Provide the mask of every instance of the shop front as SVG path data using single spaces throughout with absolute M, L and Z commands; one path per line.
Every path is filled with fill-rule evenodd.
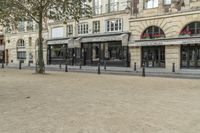
M 187 45 L 182 45 L 181 48 L 181 68 L 200 68 L 200 44 L 191 44 Z
M 134 55 L 140 55 L 142 56 L 137 58 L 141 58 L 141 68 L 144 64 L 146 66 L 144 67 L 155 68 L 161 68 L 172 69 L 173 64 L 175 64 L 176 69 L 200 69 L 200 37 L 181 37 L 179 38 L 162 39 L 152 40 L 140 40 L 136 41 L 131 45 L 130 46 L 131 49 L 141 49 L 141 53 L 142 54 L 138 53 Z M 134 60 L 132 60 L 132 62 L 137 62 Z
M 76 38 L 55 39 L 49 40 L 47 41 L 48 49 L 47 59 L 48 59 L 47 63 L 50 64 L 63 64 L 67 62 L 70 65 L 80 65 L 91 66 L 100 64 L 103 65 L 106 63 L 106 65 L 111 66 L 115 66 L 128 67 L 130 63 L 129 52 L 128 45 L 129 33 L 109 33 L 111 34 L 106 34 L 102 35 L 102 34 L 88 36 L 84 36 Z
M 144 46 L 143 48 L 142 46 L 142 64 L 146 66 L 144 67 L 155 68 L 164 68 L 165 66 L 165 46 L 151 46 L 153 47 L 148 46 Z
M 106 35 L 90 36 L 84 37 L 80 40 L 81 46 L 81 54 L 82 64 L 85 65 L 98 65 L 99 62 L 103 66 L 106 63 L 107 66 L 114 66 L 129 67 L 130 63 L 129 55 L 128 42 L 129 34 L 127 33 L 123 33 L 125 34 L 114 34 Z
M 73 59 L 72 58 L 74 54 L 74 46 L 73 41 L 75 41 L 71 38 L 68 38 L 64 39 L 57 39 L 47 40 L 47 64 L 51 65 L 52 64 L 65 64 L 67 62 L 68 64 L 72 64 L 73 63 Z

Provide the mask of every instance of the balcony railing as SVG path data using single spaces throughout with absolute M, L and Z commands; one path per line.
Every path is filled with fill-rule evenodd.
M 119 2 L 114 2 L 116 3 L 112 3 L 106 4 L 106 13 L 115 12 L 115 11 L 119 11 Z

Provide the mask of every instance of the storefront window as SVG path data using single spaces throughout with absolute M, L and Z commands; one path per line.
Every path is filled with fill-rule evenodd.
M 51 58 L 64 58 L 64 47 L 61 45 L 54 45 L 53 47 L 52 45 L 51 54 Z
M 200 45 L 186 45 L 184 46 L 185 45 L 181 46 L 181 67 L 184 68 L 199 68 L 200 66 Z
M 146 67 L 151 67 L 149 68 L 156 67 L 161 67 L 161 68 L 165 67 L 165 47 L 163 46 L 154 46 L 152 47 L 142 47 L 142 66 L 144 65 Z
M 142 36 L 141 34 L 141 39 L 152 39 L 161 38 L 165 38 L 165 35 L 162 29 L 156 26 L 152 26 L 148 28 L 143 32 Z
M 106 62 L 107 65 L 116 66 L 127 66 L 127 55 L 128 49 L 127 47 L 123 47 L 120 41 L 115 41 L 117 42 L 112 42 L 98 43 L 82 44 L 82 58 L 85 66 L 86 65 L 97 65 L 98 62 L 102 63 Z

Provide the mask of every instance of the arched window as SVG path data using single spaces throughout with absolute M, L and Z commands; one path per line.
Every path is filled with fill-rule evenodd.
M 193 22 L 185 26 L 181 32 L 180 31 L 180 35 L 184 35 L 191 36 L 200 35 L 200 22 Z
M 23 39 L 19 39 L 17 42 L 17 48 L 25 48 L 25 41 Z
M 150 27 L 149 27 L 145 30 L 141 36 L 141 39 L 152 39 L 161 38 L 165 38 L 165 35 L 162 29 L 156 26 L 152 26 Z

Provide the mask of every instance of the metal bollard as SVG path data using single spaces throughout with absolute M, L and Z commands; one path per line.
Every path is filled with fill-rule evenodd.
M 19 68 L 21 71 L 21 65 L 22 63 L 23 62 L 19 61 Z
M 137 70 L 136 65 L 136 61 L 134 64 L 134 71 L 136 71 Z
M 68 67 L 66 62 L 65 67 L 65 72 L 68 72 Z
M 28 63 L 28 67 L 30 67 L 30 60 Z
M 80 62 L 80 69 L 82 69 L 82 62 Z
M 106 61 L 104 61 L 104 68 L 105 72 L 106 70 L 107 65 L 106 67 Z
M 142 71 L 142 77 L 145 77 L 146 76 L 145 71 L 145 66 L 143 66 Z
M 100 67 L 100 63 L 98 63 L 98 74 L 101 74 Z
M 4 68 L 4 61 L 2 61 L 2 68 Z
M 62 67 L 61 62 L 59 65 L 60 70 Z
M 174 74 L 175 70 L 175 63 L 173 63 L 172 66 L 172 71 Z

